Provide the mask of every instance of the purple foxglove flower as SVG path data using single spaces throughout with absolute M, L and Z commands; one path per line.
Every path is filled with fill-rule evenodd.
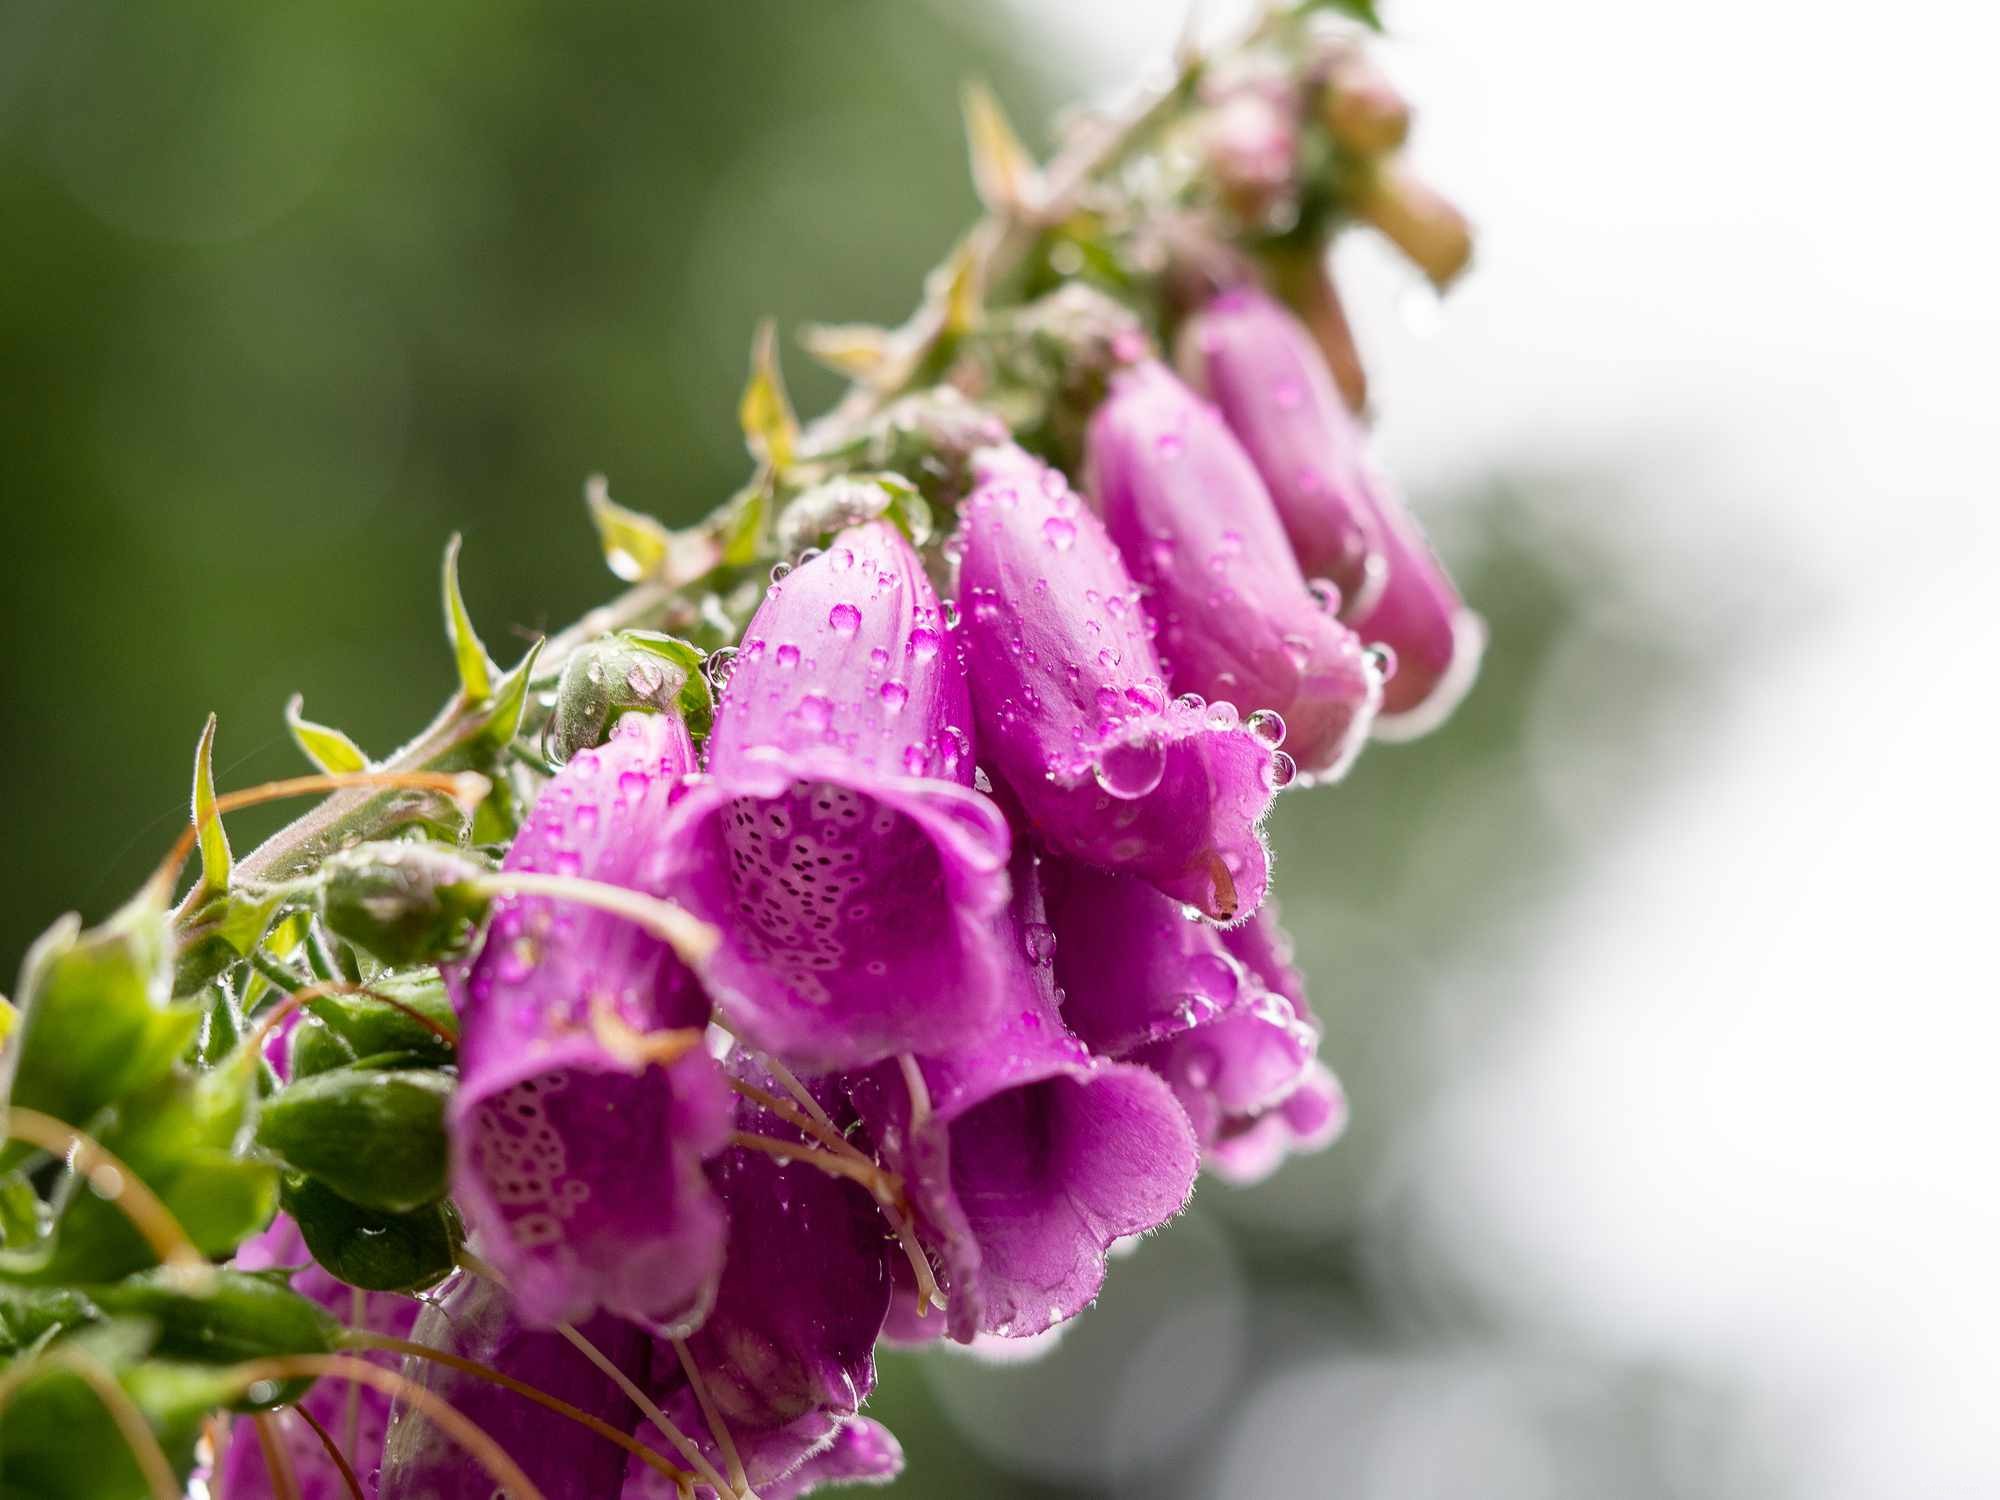
M 629 1428 L 636 1414 L 627 1394 L 560 1333 L 530 1328 L 509 1296 L 489 1280 L 464 1274 L 424 1305 L 411 1339 L 450 1354 L 490 1365 L 619 1429 Z M 404 1375 L 448 1402 L 495 1438 L 549 1500 L 598 1500 L 619 1492 L 630 1454 L 577 1422 L 474 1375 L 429 1361 L 409 1360 Z M 490 1500 L 494 1479 L 423 1414 L 399 1402 L 389 1432 L 380 1493 L 403 1500 Z M 649 1338 L 636 1326 L 602 1315 L 579 1329 L 617 1368 L 636 1378 L 644 1369 Z
M 1484 641 L 1483 624 L 1465 606 L 1416 524 L 1373 466 L 1364 427 L 1340 398 L 1309 332 L 1284 306 L 1254 287 L 1241 287 L 1214 298 L 1188 325 L 1183 354 L 1267 484 L 1303 571 L 1335 582 L 1343 594 L 1342 615 L 1364 642 L 1388 646 L 1396 658 L 1374 729 L 1379 738 L 1408 738 L 1427 730 L 1446 717 L 1475 677 Z
M 947 1332 L 962 1343 L 983 1332 L 1018 1338 L 1039 1333 L 1083 1310 L 1103 1284 L 1106 1250 L 1114 1240 L 1159 1226 L 1181 1210 L 1191 1190 L 1199 1158 L 1187 1117 L 1161 1080 L 1142 1068 L 1092 1058 L 1058 1012 L 1050 966 L 1051 943 L 1031 854 L 1016 853 L 1013 903 L 1001 922 L 1009 942 L 1008 1005 L 999 1032 L 955 1053 L 881 1065 L 849 1081 L 852 1095 L 887 1167 L 901 1174 L 919 1232 L 949 1297 Z
M 1183 368 L 1212 401 L 1261 474 L 1301 569 L 1310 578 L 1324 578 L 1340 589 L 1342 618 L 1351 620 L 1365 614 L 1379 596 L 1388 574 L 1383 541 L 1376 519 L 1363 430 L 1341 396 L 1309 332 L 1284 306 L 1254 286 L 1242 286 L 1218 294 L 1188 321 L 1182 335 Z
M 807 1161 L 781 1162 L 765 1152 L 738 1146 L 711 1162 L 708 1174 L 730 1211 L 729 1257 L 713 1311 L 686 1344 L 713 1407 L 758 1493 L 793 1493 L 779 1483 L 843 1434 L 876 1382 L 873 1350 L 890 1306 L 892 1240 L 868 1191 Z M 721 1473 L 727 1459 L 674 1350 L 655 1348 L 652 1378 L 655 1400 Z M 737 1127 L 748 1134 L 798 1144 L 800 1155 L 819 1148 L 788 1123 L 745 1098 L 738 1106 Z M 814 1091 L 838 1128 L 852 1124 L 852 1108 L 831 1084 Z M 783 1090 L 752 1061 L 739 1054 L 729 1061 L 740 1077 L 774 1096 Z M 669 1494 L 657 1474 L 634 1462 L 626 1494 Z M 639 1435 L 678 1463 L 675 1453 L 656 1434 Z
M 1378 521 L 1385 539 L 1388 582 L 1371 610 L 1355 621 L 1355 631 L 1367 642 L 1388 647 L 1395 657 L 1373 733 L 1384 740 L 1406 740 L 1426 733 L 1447 718 L 1476 679 L 1487 633 L 1482 618 L 1467 607 L 1409 509 L 1384 485 L 1375 492 Z
M 1263 899 L 1269 861 L 1259 828 L 1276 783 L 1274 749 L 1249 728 L 1170 698 L 1135 585 L 1100 523 L 1056 473 L 1014 448 L 981 454 L 977 485 L 962 508 L 958 592 L 963 637 L 988 767 L 1010 787 L 1040 840 L 1074 858 L 1133 874 L 1218 921 L 1237 920 Z
M 795 1500 L 825 1485 L 886 1484 L 902 1473 L 904 1459 L 901 1447 L 889 1429 L 869 1418 L 856 1417 L 840 1423 L 805 1451 L 803 1459 L 788 1453 L 788 1465 L 778 1478 L 762 1477 L 774 1471 L 767 1455 L 775 1452 L 775 1445 L 756 1441 L 741 1452 L 747 1479 L 761 1500 Z M 619 1500 L 678 1500 L 678 1490 L 657 1471 L 634 1460 Z M 710 1485 L 696 1483 L 692 1490 L 695 1500 L 718 1500 Z
M 1289 1094 L 1259 1114 L 1226 1122 L 1223 1131 L 1205 1153 L 1205 1166 L 1222 1179 L 1236 1185 L 1249 1185 L 1267 1178 L 1290 1155 L 1320 1151 L 1333 1143 L 1345 1128 L 1348 1116 L 1346 1098 L 1335 1076 L 1316 1060 Z
M 1274 710 L 1286 725 L 1285 747 L 1300 769 L 1328 779 L 1341 774 L 1363 743 L 1381 697 L 1381 674 L 1355 634 L 1339 623 L 1307 587 L 1263 480 L 1217 414 L 1156 361 L 1145 361 L 1113 378 L 1110 394 L 1092 419 L 1087 447 L 1092 489 L 1109 531 L 1144 586 L 1173 687 L 1242 711 Z
M 408 1337 L 421 1305 L 408 1297 L 379 1293 L 364 1294 L 357 1319 L 352 1289 L 314 1264 L 296 1223 L 281 1212 L 267 1230 L 240 1246 L 231 1264 L 248 1272 L 300 1266 L 290 1281 L 293 1290 L 319 1304 L 346 1325 L 399 1337 Z M 372 1388 L 332 1379 L 315 1382 L 298 1404 L 330 1433 L 369 1494 L 374 1492 L 390 1411 L 389 1398 Z M 297 1500 L 347 1500 L 346 1484 L 320 1440 L 300 1417 L 282 1412 L 275 1415 L 279 1439 L 291 1466 Z M 255 1426 L 248 1417 L 231 1422 L 229 1440 L 216 1470 L 215 1491 L 231 1500 L 275 1500 L 282 1490 L 271 1476 Z M 381 1351 L 360 1351 L 359 1356 L 390 1370 L 400 1367 L 400 1356 Z
M 776 583 L 749 626 L 730 672 L 709 744 L 707 778 L 677 801 L 667 840 L 670 888 L 688 907 L 720 928 L 723 938 L 706 976 L 731 1025 L 746 1039 L 810 1070 L 859 1066 L 901 1051 L 931 1048 L 989 1024 L 996 1001 L 991 915 L 1006 901 L 1007 824 L 991 802 L 972 790 L 972 718 L 963 671 L 919 559 L 893 527 L 873 522 L 842 532 L 827 550 Z
M 1146 1065 L 1168 1081 L 1188 1115 L 1212 1166 L 1220 1144 L 1287 1100 L 1309 1076 L 1320 1034 L 1282 957 L 1275 925 L 1262 913 L 1234 932 L 1220 933 L 1185 918 L 1175 905 L 1141 883 L 1108 872 L 1044 861 L 1044 887 L 1064 1019 L 1095 1051 Z M 1263 982 L 1267 972 L 1298 993 L 1297 1002 Z
M 699 1039 L 710 1005 L 698 981 L 667 945 L 625 918 L 540 894 L 497 899 L 481 951 L 445 974 L 461 1018 L 460 1081 L 450 1106 L 454 1196 L 484 1255 L 507 1277 L 526 1320 L 541 1326 L 581 1321 L 599 1307 L 661 1330 L 699 1319 L 721 1269 L 725 1220 L 700 1164 L 724 1144 L 730 1125 L 731 1095 Z M 686 728 L 672 714 L 626 715 L 606 745 L 577 754 L 544 790 L 506 857 L 505 870 L 585 877 L 658 896 L 669 793 L 694 763 Z M 662 1032 L 695 1032 L 694 1045 L 665 1063 L 646 1038 Z

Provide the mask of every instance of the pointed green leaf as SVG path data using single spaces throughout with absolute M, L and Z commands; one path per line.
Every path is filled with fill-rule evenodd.
M 874 325 L 851 323 L 808 325 L 798 335 L 799 343 L 813 359 L 851 380 L 868 383 L 878 378 L 893 362 L 895 346 L 890 331 Z
M 798 423 L 785 389 L 776 349 L 775 325 L 767 319 L 759 328 L 754 341 L 751 375 L 739 405 L 739 418 L 750 452 L 760 461 L 782 471 L 791 464 L 798 436 Z
M 990 211 L 1002 214 L 1025 213 L 1038 206 L 1041 196 L 1040 171 L 1020 140 L 992 91 L 979 80 L 969 80 L 962 88 L 961 97 L 973 177 L 978 196 Z
M 660 573 L 672 547 L 672 533 L 657 519 L 620 505 L 609 497 L 607 480 L 600 474 L 586 480 L 585 498 L 609 568 L 618 577 L 631 583 Z
M 212 759 L 218 717 L 211 713 L 199 738 L 195 758 L 192 798 L 192 814 L 197 829 L 201 866 L 201 889 L 219 893 L 227 889 L 233 862 L 227 836 L 217 811 Z
M 311 763 L 319 769 L 332 774 L 345 774 L 369 769 L 369 759 L 350 737 L 338 729 L 305 719 L 302 714 L 302 695 L 296 694 L 287 703 L 285 711 L 286 723 L 295 741 Z
M 455 533 L 449 540 L 444 556 L 443 587 L 446 624 L 456 660 L 461 687 L 467 700 L 476 703 L 485 701 L 492 693 L 492 665 L 469 617 L 460 588 L 458 562 L 462 538 Z
M 509 671 L 494 688 L 488 718 L 483 737 L 489 744 L 503 748 L 510 743 L 518 732 L 527 707 L 528 691 L 536 663 L 546 643 L 546 637 L 535 641 L 515 668 Z
M 973 239 L 969 238 L 961 243 L 943 269 L 942 330 L 946 335 L 961 335 L 976 327 L 981 318 L 983 294 L 980 259 Z

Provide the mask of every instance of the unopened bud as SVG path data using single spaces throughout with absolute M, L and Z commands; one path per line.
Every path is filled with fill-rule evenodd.
M 559 767 L 580 751 L 603 744 L 619 718 L 628 712 L 670 712 L 684 718 L 692 734 L 705 734 L 712 717 L 712 698 L 702 668 L 703 652 L 688 642 L 657 632 L 630 630 L 609 634 L 580 648 L 567 661 L 557 686 L 556 701 L 543 736 L 547 758 Z
M 1386 155 L 1400 148 L 1408 137 L 1411 120 L 1411 107 L 1382 71 L 1357 50 L 1344 55 L 1332 68 L 1321 96 L 1320 113 L 1325 126 L 1337 142 L 1355 153 L 1370 158 Z
M 321 866 L 317 896 L 318 912 L 330 931 L 393 967 L 430 962 L 462 949 L 489 901 L 480 884 L 490 868 L 470 855 L 433 844 L 412 841 L 366 843 L 330 856 Z
M 1442 292 L 1467 268 L 1473 250 L 1470 223 L 1452 203 L 1397 162 L 1388 162 L 1372 173 L 1355 202 L 1356 212 L 1390 239 Z
M 778 550 L 789 558 L 813 547 L 823 547 L 845 528 L 883 518 L 900 529 L 916 547 L 923 547 L 931 537 L 932 511 L 917 488 L 896 472 L 840 475 L 808 489 L 790 502 L 779 519 L 776 531 Z
M 262 1104 L 256 1127 L 256 1142 L 292 1169 L 311 1174 L 360 1207 L 386 1213 L 410 1213 L 445 1196 L 448 1155 L 443 1115 L 452 1087 L 451 1075 L 436 1069 L 381 1070 L 350 1066 L 331 1069 L 291 1083 Z
M 969 488 L 972 458 L 977 451 L 1007 441 L 1007 428 L 999 418 L 951 387 L 940 387 L 893 402 L 872 425 L 862 460 L 868 467 L 907 476 L 932 503 L 951 504 Z
M 1242 89 L 1221 100 L 1202 121 L 1201 140 L 1210 171 L 1232 209 L 1245 223 L 1255 227 L 1279 227 L 1292 214 L 1299 150 L 1296 112 L 1264 90 Z

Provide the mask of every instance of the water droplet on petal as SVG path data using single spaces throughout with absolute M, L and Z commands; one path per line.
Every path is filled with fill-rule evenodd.
M 1283 744 L 1286 732 L 1286 725 L 1281 715 L 1276 710 L 1262 709 L 1251 714 L 1244 722 L 1244 726 L 1255 738 L 1274 750 Z
M 1314 578 L 1307 581 L 1307 589 L 1323 612 L 1330 614 L 1337 614 L 1343 602 L 1343 598 L 1340 588 L 1330 580 L 1323 578 Z
M 886 710 L 891 713 L 899 712 L 908 701 L 908 688 L 901 682 L 890 680 L 883 683 L 879 689 L 879 697 Z
M 643 796 L 649 785 L 649 778 L 642 772 L 635 770 L 626 770 L 618 777 L 618 787 L 621 794 L 635 799 Z
M 793 566 L 790 562 L 780 561 L 772 565 L 769 574 L 770 582 L 775 585 L 782 582 L 793 570 Z
M 817 731 L 826 729 L 831 720 L 832 706 L 826 698 L 813 694 L 807 694 L 801 698 L 794 711 L 799 723 L 807 729 Z
M 834 605 L 828 614 L 828 626 L 838 634 L 844 636 L 852 636 L 858 631 L 861 621 L 861 613 L 858 607 L 850 603 L 842 602 Z
M 1114 797 L 1129 800 L 1144 796 L 1157 788 L 1163 778 L 1166 762 L 1166 748 L 1159 739 L 1150 737 L 1116 744 L 1103 751 L 1093 769 L 1095 780 L 1101 789 Z
M 1024 943 L 1028 956 L 1037 966 L 1052 963 L 1056 949 L 1056 935 L 1051 927 L 1042 923 L 1029 923 L 1023 928 Z
M 1398 659 L 1394 649 L 1385 643 L 1370 644 L 1365 650 L 1378 677 L 1385 683 L 1395 676 L 1398 665 Z
M 913 659 L 919 662 L 929 661 L 936 656 L 940 645 L 938 633 L 926 627 L 919 626 L 912 630 L 909 640 L 909 652 Z
M 1062 516 L 1050 516 L 1044 521 L 1043 532 L 1048 544 L 1059 552 L 1068 550 L 1076 539 L 1076 525 Z
M 1292 784 L 1297 775 L 1296 763 L 1291 756 L 1282 750 L 1273 752 L 1272 759 L 1264 774 L 1265 783 L 1271 791 L 1279 791 Z
M 795 644 L 787 642 L 779 645 L 775 654 L 775 660 L 779 667 L 788 669 L 797 667 L 801 658 L 800 650 Z

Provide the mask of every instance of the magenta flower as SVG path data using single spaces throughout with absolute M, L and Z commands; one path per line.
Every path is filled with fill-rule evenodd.
M 1294 1088 L 1277 1103 L 1257 1115 L 1226 1121 L 1217 1139 L 1207 1148 L 1203 1164 L 1219 1178 L 1238 1186 L 1254 1184 L 1270 1176 L 1288 1156 L 1321 1151 L 1338 1139 L 1349 1120 L 1346 1098 L 1336 1077 L 1322 1064 L 1314 1060 Z
M 635 1414 L 627 1394 L 561 1333 L 530 1328 L 507 1293 L 481 1277 L 463 1274 L 426 1302 L 410 1337 L 448 1354 L 490 1365 L 617 1428 L 629 1428 Z M 601 1500 L 620 1491 L 628 1452 L 567 1417 L 472 1374 L 427 1360 L 411 1360 L 404 1373 L 495 1437 L 549 1500 Z M 388 1438 L 380 1495 L 427 1500 L 490 1500 L 495 1481 L 457 1443 L 422 1414 L 399 1401 Z M 648 1339 L 638 1327 L 603 1315 L 582 1325 L 580 1331 L 617 1368 L 629 1374 L 643 1369 Z
M 729 1209 L 729 1257 L 713 1311 L 686 1344 L 708 1398 L 753 1486 L 761 1495 L 846 1432 L 875 1382 L 873 1349 L 891 1302 L 889 1259 L 895 1248 L 878 1208 L 864 1187 L 803 1160 L 782 1163 L 766 1152 L 738 1146 L 711 1162 L 708 1175 Z M 729 1460 L 675 1351 L 656 1347 L 653 1357 L 653 1394 L 669 1417 L 700 1446 L 718 1472 L 726 1472 Z M 799 1154 L 818 1149 L 790 1124 L 746 1098 L 738 1104 L 737 1127 L 753 1137 L 799 1144 Z M 754 1061 L 739 1054 L 729 1064 L 744 1081 L 778 1097 L 783 1091 Z M 852 1109 L 837 1089 L 822 1084 L 815 1093 L 837 1126 L 852 1125 Z M 634 1462 L 628 1493 L 666 1493 L 657 1474 Z M 640 1433 L 672 1460 L 681 1461 L 656 1435 Z
M 1014 1338 L 1037 1334 L 1077 1313 L 1095 1297 L 1103 1281 L 1105 1252 L 1113 1240 L 1157 1227 L 1181 1211 L 1199 1165 L 1195 1138 L 1170 1089 L 1143 1068 L 1092 1058 L 1058 1012 L 1050 964 L 1052 948 L 1032 856 L 1016 854 L 1014 900 L 1000 924 L 1008 940 L 1008 1004 L 998 1033 L 955 1053 L 878 1066 L 850 1080 L 850 1092 L 886 1166 L 900 1174 L 920 1232 L 948 1297 L 947 1330 L 962 1343 L 982 1332 Z
M 981 454 L 977 485 L 962 508 L 958 596 L 983 749 L 1044 843 L 1079 860 L 1129 872 L 1219 921 L 1236 920 L 1262 901 L 1269 859 L 1259 830 L 1276 782 L 1273 747 L 1229 716 L 1171 700 L 1135 585 L 1101 525 L 1056 473 L 1014 448 Z
M 1310 334 L 1286 308 L 1257 289 L 1243 286 L 1216 297 L 1190 322 L 1184 348 L 1226 423 L 1250 455 L 1267 486 L 1303 571 L 1332 580 L 1344 594 L 1342 613 L 1365 643 L 1386 645 L 1396 657 L 1374 730 L 1382 738 L 1406 738 L 1422 733 L 1446 717 L 1475 677 L 1484 642 L 1484 626 L 1463 602 L 1413 519 L 1370 461 L 1365 428 L 1340 398 Z
M 1110 395 L 1091 420 L 1087 449 L 1092 489 L 1109 531 L 1144 587 L 1173 687 L 1240 711 L 1275 710 L 1286 726 L 1285 748 L 1301 770 L 1329 778 L 1339 775 L 1360 749 L 1381 697 L 1381 673 L 1360 642 L 1308 588 L 1263 481 L 1243 449 L 1213 411 L 1156 361 L 1146 361 L 1114 376 Z
M 347 1326 L 406 1338 L 421 1306 L 409 1297 L 380 1293 L 364 1294 L 357 1323 L 353 1290 L 314 1264 L 296 1223 L 281 1212 L 267 1230 L 240 1246 L 231 1264 L 244 1272 L 301 1267 L 289 1280 L 293 1290 L 319 1304 Z M 350 1423 L 350 1382 L 326 1380 L 315 1383 L 297 1404 L 330 1432 L 369 1493 L 373 1493 L 390 1413 L 390 1398 L 370 1387 L 355 1387 Z M 347 1493 L 342 1476 L 317 1436 L 299 1416 L 282 1412 L 275 1415 L 279 1439 L 295 1480 L 297 1500 L 344 1500 Z M 229 1439 L 216 1470 L 215 1491 L 231 1500 L 276 1500 L 282 1489 L 269 1470 L 254 1423 L 245 1416 L 231 1422 Z M 380 1351 L 357 1351 L 357 1355 L 392 1371 L 401 1365 L 400 1356 Z
M 1353 620 L 1371 609 L 1388 577 L 1385 544 L 1376 520 L 1362 427 L 1339 393 L 1310 333 L 1289 310 L 1254 286 L 1242 286 L 1217 295 L 1188 321 L 1182 335 L 1183 362 L 1249 455 L 1264 480 L 1301 569 L 1308 578 L 1324 578 L 1340 589 L 1342 618 Z
M 658 1330 L 698 1320 L 720 1274 L 725 1219 L 700 1167 L 727 1139 L 730 1096 L 700 1039 L 710 1005 L 698 981 L 666 944 L 626 919 L 569 901 L 536 895 L 498 898 L 482 948 L 469 962 L 447 967 L 446 978 L 461 1016 L 460 1082 L 450 1105 L 454 1196 L 484 1255 L 505 1275 L 530 1323 L 579 1322 L 599 1306 Z M 672 714 L 626 714 L 605 746 L 577 754 L 544 790 L 506 857 L 504 870 L 583 877 L 660 896 L 663 834 L 670 792 L 694 764 L 687 730 Z
M 1167 1081 L 1190 1118 L 1209 1165 L 1227 1170 L 1219 1151 L 1286 1103 L 1311 1076 L 1319 1034 L 1272 935 L 1277 929 L 1262 913 L 1234 932 L 1220 933 L 1194 922 L 1144 884 L 1108 872 L 1045 861 L 1044 889 L 1064 1018 L 1095 1051 L 1145 1065 Z M 1267 972 L 1295 991 L 1297 999 L 1266 985 Z M 1275 1136 L 1279 1156 L 1292 1136 Z
M 666 841 L 670 889 L 724 935 L 706 977 L 732 1024 L 746 1039 L 809 1069 L 859 1066 L 901 1051 L 934 1048 L 989 1023 L 995 1002 L 991 915 L 1005 903 L 1008 832 L 996 807 L 973 790 L 972 715 L 963 671 L 921 562 L 899 533 L 881 522 L 842 531 L 830 548 L 776 584 L 749 625 L 720 704 L 704 781 L 678 800 Z

